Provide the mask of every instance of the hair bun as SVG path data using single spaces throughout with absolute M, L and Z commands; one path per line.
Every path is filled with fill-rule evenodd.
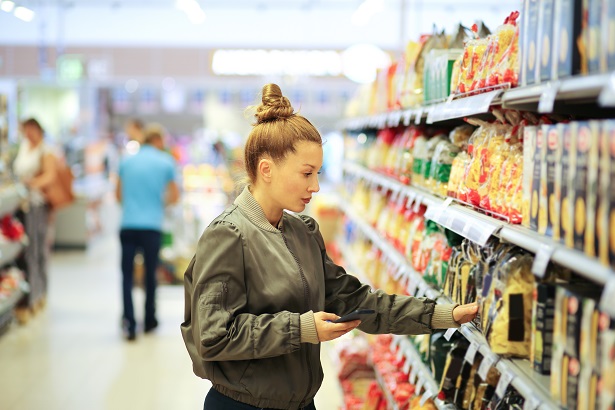
M 279 86 L 275 84 L 266 84 L 262 90 L 262 103 L 257 108 L 255 116 L 257 120 L 257 124 L 274 120 L 288 118 L 294 115 L 294 110 L 288 98 L 284 97 Z

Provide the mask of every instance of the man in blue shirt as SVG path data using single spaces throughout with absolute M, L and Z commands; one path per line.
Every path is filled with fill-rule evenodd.
M 155 313 L 156 272 L 158 263 L 158 256 L 161 245 L 161 234 L 165 205 L 176 203 L 179 198 L 179 191 L 175 179 L 175 163 L 172 157 L 157 147 L 163 146 L 163 134 L 160 126 L 146 129 L 144 143 L 137 154 L 124 158 L 119 167 L 119 179 L 116 192 L 117 198 L 122 205 L 122 216 L 120 236 L 122 249 L 123 299 L 123 328 L 129 341 L 137 337 L 132 298 L 134 258 L 138 249 L 142 250 L 144 258 L 146 296 L 144 329 L 146 333 L 156 328 L 158 324 Z

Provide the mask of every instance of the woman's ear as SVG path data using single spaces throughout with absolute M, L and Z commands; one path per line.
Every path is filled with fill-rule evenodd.
M 258 171 L 260 175 L 264 182 L 268 183 L 271 182 L 272 171 L 273 165 L 272 160 L 267 158 L 264 158 L 259 161 L 258 167 Z

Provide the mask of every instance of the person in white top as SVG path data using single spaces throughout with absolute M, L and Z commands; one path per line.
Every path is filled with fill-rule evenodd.
M 36 119 L 30 118 L 21 123 L 21 129 L 24 137 L 21 142 L 17 156 L 13 164 L 13 170 L 16 177 L 28 188 L 29 194 L 28 206 L 16 213 L 17 218 L 24 224 L 26 233 L 28 237 L 28 245 L 16 261 L 18 267 L 24 271 L 31 291 L 20 301 L 19 308 L 28 308 L 40 302 L 45 302 L 48 285 L 47 264 L 53 236 L 53 221 L 51 212 L 43 194 L 43 189 L 53 183 L 56 176 L 56 163 L 52 151 L 44 142 L 44 130 Z
M 13 165 L 13 169 L 16 176 L 30 191 L 30 198 L 34 204 L 41 205 L 46 202 L 42 193 L 43 189 L 53 182 L 56 177 L 56 165 L 53 154 L 49 147 L 44 143 L 44 130 L 36 119 L 31 118 L 26 120 L 22 124 L 22 131 L 25 138 L 20 145 L 18 153 Z

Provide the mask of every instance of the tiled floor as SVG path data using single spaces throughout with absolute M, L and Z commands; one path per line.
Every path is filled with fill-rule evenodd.
M 158 293 L 158 316 L 161 324 L 154 335 L 139 334 L 136 343 L 127 343 L 122 339 L 119 327 L 120 298 L 119 245 L 111 228 L 111 233 L 93 243 L 87 251 L 66 251 L 54 253 L 51 264 L 49 297 L 46 309 L 24 326 L 14 325 L 0 340 L 0 410 L 98 410 L 202 409 L 203 398 L 210 386 L 209 382 L 194 376 L 179 330 L 183 314 L 183 287 L 161 286 Z M 323 365 L 327 376 L 316 401 L 319 410 L 339 409 L 341 399 L 334 372 L 327 358 L 323 354 Z M 143 292 L 135 289 L 135 307 L 139 318 L 143 317 Z

